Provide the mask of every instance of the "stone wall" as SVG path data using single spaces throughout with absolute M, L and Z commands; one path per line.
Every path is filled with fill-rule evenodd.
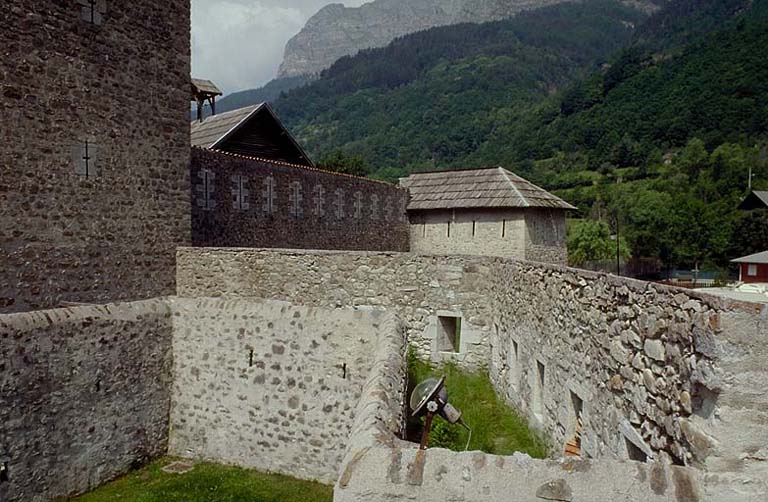
M 457 210 L 409 211 L 411 233 L 410 238 L 411 251 L 421 254 L 460 254 L 513 257 L 523 259 L 526 251 L 526 225 L 524 212 L 520 210 L 468 210 Z
M 493 258 L 458 256 L 447 257 L 391 253 L 248 249 L 180 248 L 177 255 L 178 295 L 184 297 L 266 298 L 289 301 L 298 304 L 326 307 L 365 306 L 392 310 L 406 323 L 409 340 L 420 356 L 438 361 L 452 360 L 467 368 L 486 366 L 490 356 L 488 339 L 492 322 L 490 268 Z M 462 318 L 459 351 L 440 351 L 438 333 L 438 316 L 454 316 Z
M 153 300 L 134 303 L 72 308 L 5 315 L 0 316 L 0 461 L 7 469 L 8 481 L 0 480 L 0 501 L 45 501 L 86 491 L 166 452 L 170 398 L 171 342 L 171 312 L 163 301 Z
M 174 303 L 174 377 L 170 448 L 171 455 L 210 460 L 331 483 L 335 481 L 363 387 L 373 364 L 377 346 L 391 338 L 405 338 L 393 316 L 379 311 L 331 310 L 293 306 L 284 302 L 202 299 L 177 299 Z
M 250 247 L 400 251 L 408 251 L 408 227 L 405 214 L 407 192 L 391 184 L 352 176 L 326 172 L 321 170 L 193 148 L 191 170 L 193 197 L 193 244 L 197 246 Z
M 403 420 L 404 385 L 407 369 L 402 356 L 405 340 L 392 337 L 381 339 L 375 362 L 363 390 L 349 441 L 349 447 L 334 489 L 334 502 L 417 500 L 457 500 L 466 501 L 511 500 L 537 502 L 543 500 L 602 500 L 695 502 L 703 499 L 702 474 L 693 469 L 667 465 L 663 463 L 616 462 L 611 459 L 596 461 L 567 460 L 536 460 L 522 454 L 505 457 L 475 452 L 457 453 L 436 447 L 420 453 L 416 445 L 399 440 L 396 435 Z
M 542 209 L 530 209 L 525 211 L 525 230 L 526 234 L 524 259 L 535 262 L 559 264 L 564 265 L 568 263 L 566 240 L 566 214 L 564 210 Z
M 736 500 L 739 493 L 759 498 L 768 494 L 767 430 L 763 425 L 768 419 L 768 370 L 763 336 L 768 330 L 768 314 L 764 305 L 742 304 L 691 291 L 556 266 L 497 258 L 400 254 L 201 249 L 179 249 L 178 283 L 181 295 L 272 298 L 312 305 L 334 306 L 367 305 L 396 312 L 406 323 L 410 342 L 420 356 L 434 360 L 451 359 L 471 368 L 486 364 L 498 393 L 521 409 L 552 441 L 553 455 L 561 456 L 565 442 L 574 436 L 577 413 L 583 423 L 582 454 L 587 458 L 660 459 L 702 468 L 718 475 L 707 479 L 706 491 L 715 490 L 726 500 Z M 436 318 L 458 314 L 470 332 L 458 354 L 438 351 Z
M 0 44 L 4 49 L 0 64 L 0 270 L 0 313 L 55 307 L 64 302 L 103 302 L 154 297 L 174 293 L 174 247 L 190 243 L 189 148 L 190 9 L 188 0 L 96 2 L 93 12 L 88 1 L 6 0 L 0 14 Z
M 737 304 L 713 296 L 594 273 L 522 263 L 504 263 L 494 276 L 497 291 L 494 309 L 498 314 L 491 337 L 491 377 L 497 389 L 553 438 L 559 447 L 574 436 L 577 414 L 583 424 L 582 453 L 586 458 L 646 456 L 653 459 L 670 456 L 675 463 L 722 468 L 725 456 L 733 461 L 763 448 L 768 434 L 758 426 L 768 415 L 759 409 L 768 403 L 768 394 L 758 386 L 768 378 L 768 368 L 757 369 L 755 357 L 766 352 L 759 344 L 767 322 L 763 306 Z M 735 443 L 724 430 L 748 432 Z M 746 472 L 749 461 L 741 459 L 737 472 Z M 751 412 L 735 411 L 731 407 L 749 408 Z
M 449 255 L 456 254 L 506 257 L 541 262 L 563 264 L 567 263 L 567 252 L 565 242 L 565 211 L 537 209 L 457 209 L 449 210 L 409 211 L 410 231 L 410 250 L 415 253 Z

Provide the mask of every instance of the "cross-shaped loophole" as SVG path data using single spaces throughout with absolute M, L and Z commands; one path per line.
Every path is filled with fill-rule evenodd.
M 85 141 L 85 145 L 84 154 L 82 158 L 84 162 L 85 170 L 85 176 L 87 179 L 90 173 L 90 160 L 93 158 L 90 156 L 89 147 L 89 143 L 87 139 Z

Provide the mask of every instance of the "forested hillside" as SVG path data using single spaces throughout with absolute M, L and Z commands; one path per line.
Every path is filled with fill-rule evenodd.
M 524 111 L 573 81 L 583 72 L 606 60 L 613 51 L 629 42 L 636 26 L 645 15 L 612 1 L 597 0 L 583 4 L 564 4 L 526 13 L 502 22 L 458 25 L 428 30 L 399 39 L 385 48 L 365 51 L 354 57 L 342 58 L 312 84 L 292 91 L 275 103 L 278 114 L 315 156 L 321 157 L 339 147 L 348 153 L 360 155 L 374 167 L 378 176 L 393 179 L 414 169 L 454 164 L 478 149 L 500 125 L 517 121 Z
M 581 216 L 594 222 L 574 222 L 570 232 L 575 261 L 605 257 L 615 245 L 593 242 L 582 248 L 584 240 L 607 239 L 619 224 L 626 247 L 634 256 L 657 259 L 667 267 L 716 267 L 725 270 L 731 258 L 768 248 L 768 216 L 740 213 L 735 209 L 747 189 L 750 167 L 755 188 L 768 189 L 768 20 L 768 0 L 678 0 L 648 19 L 613 2 L 601 1 L 545 8 L 502 22 L 440 28 L 404 37 L 385 48 L 342 59 L 314 83 L 286 94 L 275 103 L 279 113 L 316 158 L 340 150 L 367 160 L 374 176 L 392 180 L 414 170 L 466 166 L 505 165 L 579 206 Z

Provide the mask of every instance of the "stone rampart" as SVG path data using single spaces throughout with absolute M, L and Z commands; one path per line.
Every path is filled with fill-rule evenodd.
M 0 501 L 45 501 L 87 491 L 151 459 L 165 454 L 167 448 L 171 358 L 171 313 L 163 299 L 132 303 L 79 307 L 0 316 L 0 466 L 6 469 L 7 481 L 0 478 Z
M 369 376 L 379 346 L 391 347 L 394 339 L 405 339 L 393 315 L 379 311 L 344 309 L 329 310 L 291 305 L 285 302 L 199 298 L 174 300 L 174 377 L 171 423 L 170 454 L 184 457 L 210 460 L 331 483 L 336 480 L 363 387 Z M 394 357 L 404 358 L 404 353 L 401 349 Z
M 401 253 L 205 248 L 179 248 L 177 258 L 178 295 L 184 297 L 263 298 L 289 301 L 296 304 L 327 307 L 366 306 L 392 310 L 406 323 L 410 343 L 422 357 L 455 361 L 466 367 L 475 368 L 487 365 L 490 357 L 489 342 L 492 316 L 490 275 L 493 258 L 462 256 L 424 256 Z M 439 346 L 438 315 L 461 318 L 461 336 L 457 347 L 452 348 Z
M 521 410 L 552 439 L 554 456 L 562 455 L 566 442 L 575 437 L 577 423 L 581 424 L 581 453 L 585 458 L 657 460 L 699 467 L 718 475 L 707 478 L 706 494 L 715 490 L 723 500 L 738 500 L 739 494 L 758 499 L 768 493 L 768 467 L 764 445 L 768 443 L 768 429 L 764 428 L 768 406 L 766 349 L 762 339 L 768 330 L 768 315 L 764 306 L 741 304 L 701 293 L 557 266 L 497 258 L 420 256 L 409 254 L 354 253 L 240 249 L 179 249 L 177 277 L 180 295 L 271 298 L 302 304 L 330 306 L 366 305 L 394 311 L 406 322 L 410 341 L 420 356 L 438 360 L 452 359 L 471 368 L 486 364 L 498 392 Z M 440 351 L 440 318 L 461 317 L 462 340 L 457 352 Z
M 363 250 L 388 251 L 408 251 L 409 228 L 405 212 L 408 192 L 388 183 L 306 167 L 193 148 L 191 168 L 193 207 L 192 212 L 193 245 L 199 246 Z
M 768 326 L 765 306 L 736 303 L 696 292 L 578 270 L 520 262 L 501 263 L 494 275 L 494 310 L 499 317 L 492 323 L 490 376 L 499 393 L 516 405 L 560 447 L 575 437 L 577 425 L 581 428 L 581 454 L 586 458 L 614 457 L 639 459 L 670 458 L 679 465 L 691 465 L 721 472 L 719 483 L 741 486 L 733 494 L 768 493 L 768 465 L 758 458 L 764 455 L 768 432 L 762 425 L 768 417 L 767 367 L 756 364 L 768 354 L 761 340 Z
M 150 298 L 174 293 L 175 246 L 191 244 L 189 179 L 190 5 L 188 0 L 109 2 L 42 0 L 3 0 L 0 18 L 0 76 L 0 299 L 0 313 L 60 307 L 65 302 L 104 302 Z

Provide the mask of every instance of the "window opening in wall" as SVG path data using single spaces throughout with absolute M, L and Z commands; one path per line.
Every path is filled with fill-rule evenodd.
M 448 221 L 447 226 L 447 237 L 450 238 L 451 234 L 451 223 L 452 222 Z
M 648 457 L 644 451 L 637 446 L 631 441 L 627 438 L 625 438 L 627 453 L 630 460 L 642 462 L 644 463 L 648 461 Z
M 438 330 L 438 350 L 442 352 L 451 352 L 456 353 L 460 352 L 461 336 L 461 318 L 453 316 L 438 316 L 437 328 Z
M 254 351 L 255 350 L 251 349 L 249 351 L 249 367 L 253 367 L 254 361 Z
M 8 482 L 9 480 L 9 470 L 8 466 L 9 462 L 4 460 L 0 462 L 0 483 Z
M 426 224 L 425 222 L 422 226 L 422 237 L 426 237 Z
M 757 265 L 755 264 L 749 264 L 748 266 L 747 275 L 752 277 L 757 276 Z
M 476 235 L 476 221 L 473 220 L 472 223 L 472 237 L 475 237 Z
M 536 374 L 534 377 L 534 385 L 533 408 L 534 414 L 541 418 L 543 415 L 544 406 L 543 405 L 543 393 L 545 378 L 545 365 L 539 361 L 536 361 Z
M 501 237 L 504 238 L 506 237 L 506 220 L 503 220 L 502 223 Z
M 517 389 L 519 382 L 519 347 L 516 341 L 512 340 L 511 345 L 511 349 L 509 355 L 509 365 L 510 383 L 513 388 Z
M 81 19 L 94 25 L 101 25 L 103 22 L 103 16 L 106 12 L 106 0 L 78 0 L 78 4 L 81 5 Z
M 581 442 L 583 426 L 582 418 L 583 408 L 583 401 L 578 395 L 571 391 L 570 393 L 571 409 L 571 419 L 573 422 L 573 434 L 570 440 L 566 443 L 565 450 L 565 456 L 581 456 Z
M 101 381 L 102 380 L 98 379 L 95 386 L 96 392 L 100 392 L 101 390 Z

